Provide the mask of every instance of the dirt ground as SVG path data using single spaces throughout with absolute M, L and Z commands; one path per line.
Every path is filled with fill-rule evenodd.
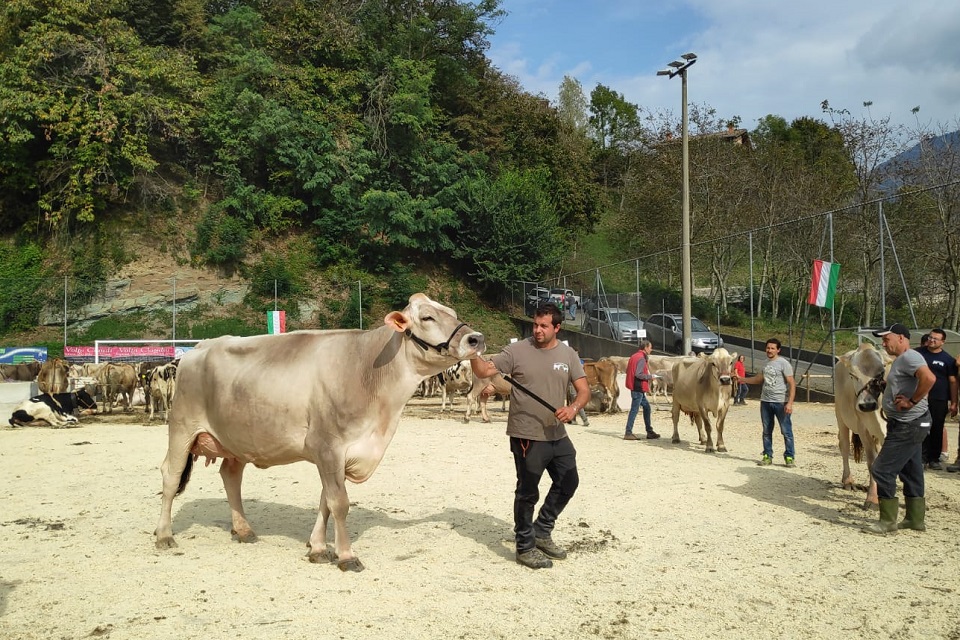
M 492 424 L 461 423 L 462 399 L 455 415 L 439 416 L 439 401 L 412 402 L 379 469 L 367 483 L 348 487 L 352 506 L 347 522 L 354 548 L 366 566 L 362 573 L 342 573 L 333 565 L 309 564 L 304 545 L 316 518 L 320 484 L 316 469 L 304 463 L 246 472 L 245 506 L 260 542 L 244 546 L 230 541 L 230 515 L 216 468 L 198 465 L 186 492 L 175 502 L 173 527 L 179 548 L 158 552 L 152 534 L 159 514 L 160 464 L 166 451 L 166 428 L 135 413 L 88 419 L 77 429 L 0 428 L 0 638 L 304 638 L 843 638 L 960 638 L 960 474 L 927 472 L 928 530 L 875 538 L 859 530 L 878 515 L 860 510 L 863 492 L 842 490 L 833 406 L 799 404 L 795 416 L 797 467 L 758 467 L 760 436 L 757 402 L 731 408 L 725 435 L 729 453 L 705 454 L 690 426 L 681 423 L 681 444 L 670 443 L 669 413 L 654 414 L 662 440 L 623 442 L 624 414 L 592 417 L 589 427 L 571 426 L 581 474 L 580 489 L 560 519 L 554 537 L 572 552 L 550 570 L 532 571 L 513 562 L 512 525 L 513 464 L 504 433 L 506 415 L 495 408 Z M 854 473 L 865 483 L 867 469 L 860 463 Z M 776 434 L 775 458 L 782 456 L 782 442 Z M 956 448 L 955 422 L 948 435 Z

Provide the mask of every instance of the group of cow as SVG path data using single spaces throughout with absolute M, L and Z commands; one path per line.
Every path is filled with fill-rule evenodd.
M 42 363 L 36 362 L 8 365 L 0 372 L 4 380 L 23 381 L 36 381 L 40 394 L 22 402 L 14 410 L 9 420 L 10 426 L 23 426 L 43 421 L 57 428 L 77 424 L 79 415 L 89 415 L 99 410 L 112 414 L 115 403 L 121 405 L 125 411 L 131 411 L 137 391 L 142 389 L 145 407 L 152 422 L 157 411 L 161 411 L 165 422 L 176 390 L 177 362 L 168 360 L 136 363 L 98 363 L 70 364 L 61 358 L 52 358 Z

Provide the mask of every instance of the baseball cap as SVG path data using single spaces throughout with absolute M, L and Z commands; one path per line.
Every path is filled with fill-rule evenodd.
M 909 339 L 910 337 L 910 333 L 908 328 L 902 324 L 898 323 L 894 323 L 888 327 L 877 331 L 873 331 L 873 335 L 879 337 L 892 333 L 900 335 Z

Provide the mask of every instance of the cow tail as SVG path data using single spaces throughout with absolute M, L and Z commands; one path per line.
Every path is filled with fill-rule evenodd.
M 191 474 L 194 455 L 189 453 L 188 454 L 185 466 L 181 473 L 178 487 L 175 496 L 179 495 L 183 493 L 189 481 Z
M 859 435 L 855 433 L 852 438 L 853 446 L 854 461 L 859 464 L 861 461 L 863 449 L 863 444 L 861 439 Z

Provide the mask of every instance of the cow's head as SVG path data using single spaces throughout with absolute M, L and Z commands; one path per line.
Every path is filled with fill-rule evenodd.
M 863 412 L 872 412 L 877 410 L 886 385 L 885 376 L 892 362 L 892 358 L 884 352 L 878 350 L 868 343 L 862 343 L 858 349 L 840 356 L 839 360 L 843 363 L 848 375 L 853 379 L 853 387 L 856 392 L 856 403 L 857 409 Z
M 90 393 L 88 393 L 86 389 L 79 389 L 76 393 L 76 407 L 81 410 L 94 411 L 97 409 L 97 405 Z
M 404 310 L 391 312 L 385 316 L 384 323 L 396 331 L 403 333 L 427 353 L 432 351 L 441 356 L 458 360 L 466 360 L 482 354 L 485 348 L 484 336 L 459 320 L 455 311 L 432 300 L 422 293 L 415 293 L 409 299 L 409 303 Z
M 711 354 L 705 357 L 717 378 L 722 386 L 731 386 L 733 378 L 733 366 L 737 357 L 736 353 L 729 353 L 722 347 L 717 349 Z

